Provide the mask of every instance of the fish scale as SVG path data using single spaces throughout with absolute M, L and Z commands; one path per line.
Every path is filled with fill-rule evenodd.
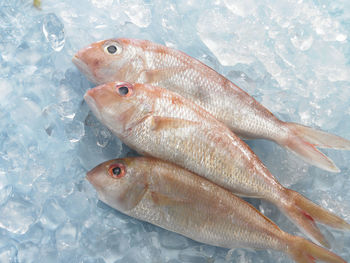
M 130 144 L 136 144 L 135 149 L 139 149 L 141 144 L 143 148 L 149 148 L 145 151 L 156 157 L 166 159 L 177 163 L 181 163 L 184 167 L 193 171 L 200 170 L 199 174 L 205 175 L 207 178 L 236 192 L 244 192 L 244 195 L 260 196 L 269 200 L 272 192 L 271 188 L 266 194 L 266 183 L 257 183 L 261 180 L 259 176 L 254 177 L 244 173 L 244 163 L 240 163 L 241 158 L 240 151 L 234 152 L 234 148 L 224 146 L 235 143 L 240 144 L 228 130 L 219 131 L 215 128 L 216 124 L 206 120 L 213 118 L 210 116 L 203 116 L 197 115 L 191 108 L 174 106 L 169 98 L 164 97 L 157 101 L 153 115 L 167 117 L 189 120 L 204 124 L 199 126 L 181 128 L 181 130 L 175 129 L 169 129 L 159 132 L 152 131 L 152 118 L 147 121 L 134 128 L 135 136 L 132 133 L 125 141 Z M 251 151 L 247 151 L 247 155 L 251 155 Z M 220 165 L 220 160 L 226 165 Z M 221 144 L 214 142 L 221 140 Z M 154 145 L 158 145 L 156 150 Z M 178 149 L 175 153 L 173 149 Z M 233 166 L 232 163 L 238 163 Z M 234 167 L 242 167 L 237 169 Z
M 231 249 L 236 248 L 271 249 L 287 253 L 299 263 L 311 263 L 310 257 L 320 259 L 326 262 L 345 263 L 340 257 L 306 240 L 284 232 L 252 206 L 226 190 L 176 165 L 156 159 L 141 157 L 135 157 L 112 160 L 102 163 L 87 173 L 87 179 L 96 188 L 99 198 L 104 202 L 116 209 L 128 215 L 178 233 L 200 242 Z M 115 177 L 110 171 L 110 167 L 120 167 L 122 176 Z
M 315 147 L 350 150 L 350 141 L 338 136 L 297 124 L 284 122 L 278 119 L 267 109 L 252 97 L 229 80 L 208 66 L 180 51 L 145 40 L 120 38 L 106 40 L 95 43 L 80 51 L 74 56 L 73 61 L 81 71 L 85 73 L 91 81 L 100 84 L 118 80 L 151 84 L 167 89 L 180 94 L 203 108 L 241 137 L 250 139 L 257 138 L 271 140 L 290 150 L 311 164 L 332 172 L 340 172 L 332 161 Z M 112 46 L 116 53 L 110 54 L 106 48 Z
M 318 221 L 342 229 L 350 229 L 350 225 L 340 218 L 308 200 L 298 193 L 283 187 L 268 170 L 250 148 L 224 125 L 203 109 L 196 104 L 171 91 L 145 84 L 134 84 L 123 82 L 112 82 L 97 87 L 87 92 L 85 98 L 88 104 L 98 118 L 126 144 L 141 154 L 158 158 L 175 163 L 241 196 L 256 197 L 264 199 L 273 203 L 291 219 L 297 226 L 311 237 L 326 246 L 330 246 L 314 222 Z M 125 96 L 118 93 L 119 87 L 128 88 L 129 92 Z

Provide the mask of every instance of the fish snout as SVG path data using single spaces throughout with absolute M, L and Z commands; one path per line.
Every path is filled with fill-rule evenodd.
M 100 102 L 99 97 L 99 91 L 97 88 L 99 87 L 97 87 L 87 91 L 84 96 L 84 99 L 93 113 L 97 118 L 101 120 L 101 111 L 103 107 L 103 104 Z
M 94 174 L 93 170 L 91 170 L 86 173 L 86 177 L 85 177 L 93 186 L 93 180 Z
M 100 86 L 93 88 L 88 90 L 85 95 L 84 97 L 87 96 L 91 96 L 89 97 L 95 98 L 97 94 L 99 91 Z
M 101 58 L 94 51 L 92 46 L 90 46 L 80 50 L 72 57 L 72 61 L 75 66 L 88 78 L 88 80 L 94 83 L 100 83 L 97 76 L 97 71 L 101 62 Z
M 106 166 L 104 163 L 98 165 L 86 173 L 86 178 L 95 188 L 103 185 L 103 181 L 102 179 L 104 178 L 106 170 Z
M 75 53 L 72 59 L 72 62 L 80 69 L 81 66 L 85 64 L 86 67 L 86 65 L 89 60 L 89 56 L 88 56 L 90 48 L 92 47 L 86 47 L 82 49 Z

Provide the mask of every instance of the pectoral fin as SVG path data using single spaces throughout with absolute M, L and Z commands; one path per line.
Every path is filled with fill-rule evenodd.
M 172 129 L 187 128 L 193 126 L 197 126 L 198 124 L 198 122 L 176 118 L 169 117 L 153 116 L 152 118 L 152 122 L 151 129 L 154 131 L 159 131 L 161 130 Z
M 119 201 L 119 203 L 123 205 L 123 210 L 127 211 L 133 209 L 142 199 L 146 193 L 148 189 L 147 185 L 143 184 L 145 183 L 139 182 L 141 183 L 136 183 L 132 185 L 129 189 L 125 191 L 125 193 L 121 198 Z

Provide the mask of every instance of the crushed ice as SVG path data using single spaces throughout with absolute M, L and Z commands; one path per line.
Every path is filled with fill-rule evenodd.
M 227 250 L 198 243 L 178 235 L 128 217 L 97 201 L 96 193 L 85 179 L 85 172 L 101 162 L 115 157 L 135 154 L 103 127 L 89 111 L 81 96 L 92 86 L 71 63 L 71 57 L 79 49 L 94 41 L 114 37 L 129 37 L 144 38 L 183 50 L 224 74 L 247 91 L 283 120 L 315 126 L 350 139 L 350 110 L 349 21 L 350 7 L 346 1 L 280 1 L 264 0 L 234 1 L 220 0 L 216 1 L 96 0 L 60 1 L 42 0 L 41 10 L 34 8 L 31 1 L 0 1 L 0 257 L 0 262 L 66 262 L 92 263 L 161 262 L 226 262 Z M 251 141 L 250 145 L 281 183 L 299 192 L 350 221 L 350 152 L 325 151 L 343 171 L 338 174 L 331 174 L 305 164 L 299 159 L 272 143 L 263 141 Z M 229 262 L 292 262 L 288 257 L 277 252 L 237 249 L 232 251 Z M 336 253 L 350 261 L 350 233 L 323 228 Z M 249 200 L 285 230 L 295 234 L 301 234 L 273 205 L 257 200 Z

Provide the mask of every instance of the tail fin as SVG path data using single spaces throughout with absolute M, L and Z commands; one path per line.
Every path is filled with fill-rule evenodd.
M 311 164 L 328 171 L 333 172 L 338 172 L 340 171 L 331 159 L 330 159 L 316 148 L 316 146 L 322 148 L 330 148 L 346 150 L 350 150 L 350 141 L 335 135 L 334 135 L 295 123 L 284 123 L 290 132 L 288 138 L 280 140 L 279 143 L 287 148 L 296 154 L 300 156 L 306 161 Z
M 323 131 L 314 129 L 306 126 L 294 123 L 286 123 L 294 133 L 305 141 L 317 147 L 324 148 L 328 148 L 344 150 L 350 150 L 350 141 L 339 136 L 331 134 L 328 133 Z
M 346 221 L 322 208 L 295 191 L 289 189 L 285 189 L 285 202 L 280 202 L 285 207 L 280 207 L 290 219 L 306 234 L 324 246 L 329 248 L 329 244 L 322 234 L 316 224 L 317 222 L 336 228 L 341 229 L 345 229 L 350 230 L 350 225 Z
M 301 237 L 291 236 L 289 241 L 287 253 L 298 263 L 315 263 L 317 259 L 323 262 L 336 263 L 346 263 L 346 261 L 337 255 L 302 238 Z

